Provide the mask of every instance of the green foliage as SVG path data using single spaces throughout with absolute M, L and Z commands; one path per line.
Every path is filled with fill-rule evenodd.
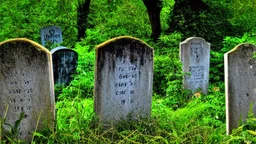
M 90 46 L 85 46 L 86 44 L 82 42 L 81 43 L 77 43 L 74 50 L 78 53 L 78 58 L 79 56 L 78 62 L 77 73 L 74 75 L 73 76 L 74 78 L 70 84 L 70 85 L 63 89 L 61 94 L 58 97 L 58 99 L 73 98 L 77 97 L 84 98 L 88 98 L 93 96 L 94 78 L 94 74 L 95 56 L 95 52 L 93 51 L 89 51 Z
M 153 44 L 155 56 L 154 54 L 154 75 L 153 86 L 154 84 L 153 90 L 155 94 L 164 97 L 169 95 L 166 95 L 166 90 L 169 86 L 170 87 L 174 88 L 176 86 L 172 86 L 172 82 L 171 84 L 170 81 L 180 80 L 179 74 L 180 76 L 181 72 L 181 64 L 179 61 L 179 55 L 176 54 L 180 51 L 179 50 L 178 45 L 181 38 L 181 36 L 178 32 L 170 35 L 162 35 L 157 43 Z
M 169 18 L 170 20 L 169 15 L 171 13 L 174 3 L 175 3 L 174 0 L 163 0 L 162 6 L 163 5 L 160 15 L 161 25 L 163 31 L 167 30 L 169 27 Z
M 147 14 L 147 11 L 142 1 L 132 0 L 128 2 L 124 0 L 112 1 L 105 1 L 95 0 L 97 1 L 92 1 L 91 8 L 91 12 L 89 15 L 89 23 L 96 26 L 93 29 L 93 31 L 97 31 L 99 36 L 105 38 L 104 40 L 99 42 L 101 43 L 111 38 L 124 35 L 129 35 L 140 38 L 146 36 L 150 36 L 151 31 L 150 30 L 150 26 Z M 86 34 L 88 35 L 88 30 Z
M 46 129 L 33 133 L 33 143 L 222 143 L 255 143 L 255 119 L 252 115 L 246 123 L 237 129 L 228 137 L 225 133 L 225 102 L 223 76 L 223 55 L 240 43 L 249 42 L 255 44 L 255 33 L 254 29 L 240 37 L 243 31 L 253 28 L 255 24 L 253 20 L 253 1 L 247 3 L 237 0 L 232 4 L 226 0 L 217 1 L 203 0 L 207 7 L 194 12 L 190 5 L 182 7 L 180 15 L 174 15 L 174 0 L 163 0 L 163 7 L 161 13 L 162 30 L 168 30 L 179 31 L 169 34 L 163 33 L 155 44 L 149 37 L 151 30 L 146 8 L 142 1 L 132 0 L 128 1 L 122 0 L 97 0 L 91 1 L 86 36 L 81 42 L 76 42 L 77 35 L 76 22 L 76 8 L 80 0 L 75 1 L 65 0 L 42 1 L 30 0 L 18 1 L 10 0 L 1 2 L 0 9 L 0 41 L 11 38 L 24 37 L 40 42 L 39 29 L 47 25 L 58 25 L 62 28 L 64 41 L 62 45 L 72 47 L 79 55 L 77 73 L 73 75 L 74 79 L 68 87 L 55 86 L 56 98 L 56 125 L 54 130 Z M 117 126 L 106 129 L 99 123 L 99 119 L 93 113 L 93 100 L 95 53 L 95 46 L 111 38 L 122 35 L 129 35 L 142 39 L 154 48 L 154 75 L 153 88 L 154 94 L 152 104 L 152 114 L 151 118 L 132 121 L 121 121 Z M 183 89 L 182 83 L 183 75 L 179 58 L 179 43 L 184 39 L 191 36 L 199 36 L 204 38 L 212 44 L 211 57 L 211 69 L 210 73 L 211 83 L 209 87 L 208 95 L 197 95 Z M 4 129 L 5 117 L 0 119 L 0 143 L 23 143 L 17 139 L 17 127 L 19 120 L 9 133 Z M 175 27 L 169 27 L 169 20 L 171 14 L 173 16 L 171 21 L 176 20 Z
M 24 118 L 24 113 L 23 111 L 20 115 L 19 119 L 15 122 L 14 126 L 10 125 L 12 124 L 6 123 L 6 117 L 2 118 L 0 118 L 0 142 L 3 142 L 18 143 L 23 142 L 18 138 L 19 130 L 19 126 L 21 123 L 21 122 Z M 5 115 L 5 117 L 8 110 L 7 108 Z M 5 128 L 4 126 L 5 124 Z
M 0 41 L 12 38 L 17 38 L 24 37 L 35 41 L 41 44 L 39 29 L 45 26 L 52 25 L 57 25 L 62 28 L 63 36 L 64 41 L 62 45 L 69 47 L 73 46 L 75 44 L 77 32 L 76 25 L 76 12 L 75 1 L 70 3 L 70 2 L 65 4 L 59 0 L 46 1 L 28 0 L 18 1 L 11 0 L 7 1 L 2 1 L 0 8 L 0 17 L 3 18 L 0 22 Z
M 232 37 L 228 36 L 224 38 L 223 44 L 223 48 L 217 51 L 215 50 L 211 50 L 211 58 L 210 75 L 210 80 L 215 82 L 220 80 L 223 81 L 224 81 L 224 54 L 229 51 L 233 49 L 234 48 L 239 44 L 244 43 L 249 43 L 256 44 L 255 35 L 254 36 L 254 31 L 253 31 L 249 33 L 245 33 L 241 38 L 239 37 Z
M 177 61 L 172 61 L 170 57 L 166 56 L 155 56 L 154 59 L 154 78 L 153 83 L 154 87 L 153 89 L 154 93 L 159 94 L 157 95 L 167 96 L 169 95 L 166 95 L 166 90 L 168 86 L 171 86 L 172 88 L 170 81 L 180 80 L 178 75 L 181 69 L 181 68 Z
M 256 12 L 255 7 L 256 1 L 254 0 L 234 0 L 230 3 L 230 7 L 231 7 L 233 12 L 233 16 L 230 20 L 233 25 L 238 27 L 244 31 L 249 31 L 254 28 L 256 27 L 256 22 L 255 24 L 256 18 Z
M 177 31 L 183 33 L 183 39 L 193 36 L 202 37 L 207 41 L 211 43 L 211 49 L 215 50 L 219 50 L 222 46 L 222 42 L 223 38 L 227 35 L 241 35 L 240 31 L 236 27 L 232 26 L 228 19 L 232 17 L 232 12 L 229 7 L 228 2 L 224 1 L 208 1 L 198 0 L 195 2 L 191 0 L 177 0 L 174 6 L 174 8 L 171 14 L 169 31 L 174 32 L 172 31 Z
M 246 123 L 243 124 L 243 125 L 232 131 L 232 134 L 224 139 L 222 140 L 225 141 L 227 143 L 233 144 L 238 143 L 255 143 L 256 141 L 256 119 L 254 115 L 253 116 L 252 106 L 251 106 Z
M 44 135 L 45 139 L 44 143 L 53 143 L 53 139 L 57 143 L 170 143 L 219 143 L 225 136 L 225 122 L 222 121 L 220 113 L 224 114 L 224 102 L 219 104 L 219 98 L 223 97 L 222 93 L 224 88 L 222 83 L 218 89 L 214 89 L 210 92 L 210 96 L 203 96 L 199 98 L 194 98 L 190 100 L 184 108 L 173 111 L 168 104 L 170 100 L 166 98 L 156 99 L 153 100 L 152 109 L 152 118 L 146 119 L 138 119 L 135 121 L 120 121 L 118 125 L 106 129 L 102 125 L 98 124 L 98 119 L 94 117 L 93 110 L 93 99 L 85 99 L 75 98 L 71 100 L 69 99 L 65 99 L 56 103 L 57 113 L 57 120 L 56 131 L 49 136 Z M 42 142 L 43 137 L 39 132 L 40 139 L 36 139 L 37 142 Z

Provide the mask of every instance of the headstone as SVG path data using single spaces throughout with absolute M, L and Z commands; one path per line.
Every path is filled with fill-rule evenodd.
M 129 118 L 133 120 L 139 117 L 150 117 L 151 112 L 152 92 L 153 70 L 153 49 L 143 42 L 133 37 L 124 36 L 120 37 L 114 38 L 96 47 L 96 61 L 95 84 L 94 95 L 95 93 L 94 109 L 96 113 L 104 124 L 114 124 L 120 120 L 126 120 Z
M 22 38 L 9 40 L 0 43 L 0 117 L 5 117 L 5 112 L 7 112 L 5 124 L 11 124 L 13 128 L 16 121 L 19 120 L 21 113 L 24 113 L 24 120 L 23 118 L 19 127 L 18 137 L 24 140 L 30 141 L 32 137 L 32 133 L 36 130 L 37 122 L 39 119 L 37 130 L 41 130 L 48 127 L 53 129 L 54 125 L 55 113 L 54 90 L 53 78 L 52 73 L 52 66 L 51 53 L 40 45 L 30 40 Z M 5 130 L 10 130 L 10 125 L 4 125 Z
M 203 39 L 199 37 L 191 37 L 180 43 L 180 59 L 183 64 L 182 69 L 185 74 L 184 78 L 183 79 L 183 83 L 184 89 L 187 89 L 193 91 L 191 92 L 196 92 L 200 89 L 204 94 L 207 94 L 208 90 L 209 78 L 210 56 L 210 44 Z
M 245 122 L 247 117 L 249 113 L 248 113 L 251 107 L 253 111 L 255 117 L 256 115 L 256 88 L 255 90 L 256 82 L 256 62 L 253 56 L 256 51 L 256 46 L 251 44 L 240 44 L 230 51 L 224 55 L 225 77 L 225 81 L 226 103 L 226 122 L 227 134 L 230 134 L 234 128 L 238 128 L 243 122 Z
M 63 41 L 62 36 L 62 32 L 60 27 L 56 26 L 47 26 L 40 29 L 41 42 L 44 47 L 48 41 L 50 43 L 53 44 L 58 44 L 62 42 Z
M 76 72 L 77 65 L 78 59 L 78 54 L 74 50 L 64 47 L 60 46 L 51 50 L 53 62 L 54 79 L 54 83 L 56 84 L 60 84 L 67 85 L 71 82 L 72 78 L 71 76 Z

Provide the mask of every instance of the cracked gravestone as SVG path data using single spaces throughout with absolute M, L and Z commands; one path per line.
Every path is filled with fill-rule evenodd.
M 120 120 L 135 119 L 141 117 L 150 117 L 151 112 L 152 94 L 153 68 L 153 49 L 143 42 L 142 41 L 132 37 L 122 36 L 124 37 L 120 37 L 114 38 L 96 47 L 96 61 L 95 84 L 94 95 L 95 93 L 95 105 L 94 109 L 96 113 L 99 117 L 105 124 L 114 123 Z
M 15 123 L 23 112 L 24 116 L 19 126 L 18 134 L 18 138 L 28 141 L 30 141 L 32 137 L 32 133 L 36 130 L 37 121 L 39 120 L 37 130 L 41 130 L 48 127 L 53 129 L 54 125 L 55 113 L 54 90 L 54 85 L 53 83 L 51 53 L 40 45 L 30 40 L 22 38 L 3 41 L 0 45 L 0 117 L 7 117 L 4 126 L 5 130 L 10 130 L 11 128 L 8 124 L 12 125 L 13 128 Z
M 183 64 L 182 69 L 185 74 L 183 80 L 183 85 L 184 89 L 187 89 L 192 91 L 193 92 L 201 91 L 205 94 L 207 94 L 208 90 L 209 80 L 210 57 L 210 44 L 203 39 L 199 37 L 191 37 L 180 43 L 180 59 Z

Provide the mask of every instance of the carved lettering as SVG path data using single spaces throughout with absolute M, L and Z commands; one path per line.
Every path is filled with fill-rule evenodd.
M 191 47 L 190 45 L 191 50 L 191 54 L 193 57 L 194 55 L 196 59 L 197 59 L 201 58 L 204 53 L 203 46 L 203 44 L 201 43 L 191 43 Z
M 118 81 L 113 86 L 118 89 L 115 91 L 115 95 L 118 96 L 127 95 L 127 96 L 136 94 L 134 89 L 136 85 L 136 81 L 138 73 L 137 72 L 137 65 L 133 65 L 131 66 L 119 66 L 118 69 Z
M 184 78 L 189 79 L 189 83 L 193 84 L 194 83 L 202 83 L 204 78 L 204 74 L 205 68 L 204 66 L 190 66 L 189 69 L 189 71 L 191 75 L 188 76 L 188 75 Z

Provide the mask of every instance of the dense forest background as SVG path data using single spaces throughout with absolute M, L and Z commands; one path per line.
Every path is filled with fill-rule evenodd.
M 74 49 L 79 55 L 79 63 L 77 71 L 71 84 L 66 87 L 55 85 L 56 105 L 56 130 L 47 129 L 41 132 L 34 133 L 33 141 L 37 143 L 251 143 L 256 142 L 256 123 L 254 116 L 250 115 L 248 121 L 228 136 L 226 135 L 225 124 L 224 64 L 222 55 L 241 43 L 248 42 L 256 44 L 256 8 L 256 1 L 252 0 L 157 0 L 51 0 L 24 0 L 20 1 L 10 0 L 0 2 L 0 41 L 24 37 L 40 43 L 40 37 L 39 28 L 50 25 L 56 25 L 62 27 L 63 41 L 60 45 Z M 152 118 L 135 122 L 124 122 L 117 126 L 103 131 L 93 112 L 93 95 L 94 79 L 95 47 L 102 42 L 115 37 L 126 35 L 141 39 L 154 48 L 154 77 L 152 113 Z M 182 84 L 183 75 L 179 58 L 179 43 L 192 36 L 202 37 L 211 44 L 210 86 L 208 95 L 203 95 L 199 92 L 194 94 L 189 91 L 183 89 Z M 11 132 L 5 132 L 0 126 L 0 142 L 13 143 L 21 142 L 15 134 L 15 129 Z M 58 45 L 46 45 L 49 50 Z

